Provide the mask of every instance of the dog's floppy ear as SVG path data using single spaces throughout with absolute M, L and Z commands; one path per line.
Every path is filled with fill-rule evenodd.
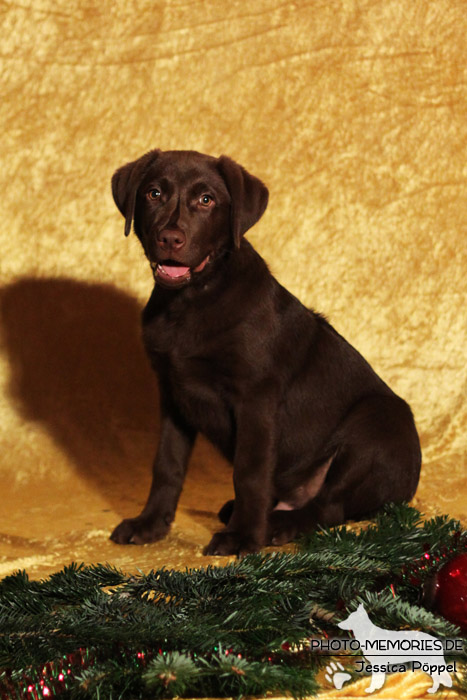
M 119 210 L 125 218 L 125 236 L 129 236 L 134 215 L 137 190 L 148 168 L 157 158 L 161 151 L 156 149 L 149 152 L 138 159 L 123 166 L 116 171 L 112 178 L 112 192 L 114 200 Z
M 240 246 L 241 236 L 260 219 L 267 206 L 269 193 L 265 185 L 256 177 L 250 174 L 241 166 L 227 156 L 222 155 L 218 160 L 218 168 L 225 182 L 231 198 L 231 222 L 234 241 L 236 248 Z

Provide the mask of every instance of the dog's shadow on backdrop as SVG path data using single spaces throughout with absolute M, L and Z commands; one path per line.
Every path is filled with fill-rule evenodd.
M 141 489 L 140 499 L 145 497 L 159 428 L 157 382 L 150 368 L 141 342 L 140 321 L 141 306 L 137 300 L 111 285 L 87 283 L 65 278 L 26 278 L 17 280 L 0 291 L 0 304 L 5 346 L 10 363 L 11 375 L 8 391 L 20 414 L 27 420 L 41 422 L 55 441 L 71 458 L 81 474 L 98 488 L 103 489 L 111 503 L 114 490 L 116 506 L 123 493 L 135 495 L 135 487 Z

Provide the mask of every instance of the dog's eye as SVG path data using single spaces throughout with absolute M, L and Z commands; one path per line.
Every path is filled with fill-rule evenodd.
M 157 199 L 161 196 L 161 192 L 158 189 L 154 188 L 147 193 L 147 197 L 152 200 L 156 200 Z
M 201 206 L 205 207 L 209 207 L 213 205 L 214 205 L 214 200 L 212 196 L 208 194 L 203 194 L 199 199 L 198 201 Z

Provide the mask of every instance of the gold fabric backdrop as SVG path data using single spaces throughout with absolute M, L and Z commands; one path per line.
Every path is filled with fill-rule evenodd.
M 136 238 L 123 237 L 123 223 L 110 194 L 110 177 L 116 168 L 152 148 L 193 149 L 215 155 L 228 154 L 266 182 L 271 192 L 267 214 L 248 235 L 280 281 L 307 304 L 326 314 L 336 328 L 365 355 L 384 379 L 412 405 L 421 437 L 424 457 L 422 478 L 414 503 L 425 514 L 446 513 L 467 522 L 465 462 L 467 425 L 466 203 L 467 15 L 464 0 L 318 0 L 303 2 L 220 0 L 111 1 L 28 0 L 3 5 L 1 66 L 3 138 L 0 319 L 2 328 L 0 432 L 0 576 L 25 567 L 32 577 L 47 575 L 73 560 L 107 561 L 125 569 L 208 564 L 201 552 L 216 527 L 215 511 L 232 493 L 230 468 L 202 438 L 198 441 L 172 534 L 165 542 L 141 547 L 118 547 L 107 536 L 122 517 L 138 514 L 147 494 L 158 429 L 157 388 L 139 343 L 139 313 L 152 288 L 152 276 Z

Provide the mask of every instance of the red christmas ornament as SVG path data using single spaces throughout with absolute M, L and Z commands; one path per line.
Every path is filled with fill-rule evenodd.
M 435 581 L 435 588 L 434 607 L 443 617 L 467 631 L 467 552 L 456 556 L 442 567 L 437 574 Z

